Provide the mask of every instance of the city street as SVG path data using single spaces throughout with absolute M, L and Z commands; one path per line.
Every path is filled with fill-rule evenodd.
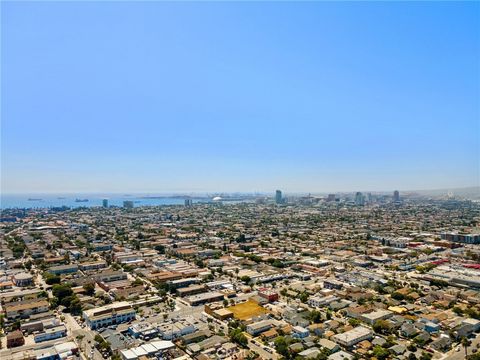
M 268 352 L 265 350 L 263 345 L 259 345 L 257 341 L 252 339 L 251 337 L 247 336 L 248 342 L 248 346 L 250 350 L 254 351 L 260 355 L 262 359 L 277 360 L 279 357 L 274 350 L 274 349 L 269 348 L 273 352 Z

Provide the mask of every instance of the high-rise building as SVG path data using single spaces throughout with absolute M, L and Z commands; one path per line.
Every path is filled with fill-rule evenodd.
M 282 191 L 280 190 L 276 190 L 275 201 L 277 204 L 281 204 L 283 199 L 282 198 Z
M 103 199 L 102 201 L 102 205 L 104 208 L 108 208 L 108 199 Z
M 363 194 L 361 192 L 357 192 L 355 196 L 355 204 L 361 206 L 363 206 L 365 202 L 365 198 Z
M 185 199 L 185 207 L 190 207 L 194 204 L 193 203 L 192 199 Z
M 394 202 L 398 202 L 400 201 L 400 197 L 399 192 L 398 190 L 395 190 L 393 194 L 393 200 Z
M 373 198 L 372 193 L 368 192 L 370 193 L 367 193 L 367 201 L 368 203 L 372 203 L 373 202 Z
M 336 195 L 334 194 L 329 194 L 326 200 L 328 202 L 334 202 L 336 198 Z
M 129 201 L 123 201 L 123 207 L 127 209 L 133 209 L 134 205 L 133 201 L 127 200 Z

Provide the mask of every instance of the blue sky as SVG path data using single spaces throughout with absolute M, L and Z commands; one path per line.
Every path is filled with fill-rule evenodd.
M 479 185 L 480 89 L 480 6 L 478 2 L 371 3 L 255 2 L 233 3 L 91 2 L 1 2 L 2 193 L 33 192 L 88 192 L 271 191 L 278 188 L 288 191 L 326 192 L 338 191 L 448 188 Z

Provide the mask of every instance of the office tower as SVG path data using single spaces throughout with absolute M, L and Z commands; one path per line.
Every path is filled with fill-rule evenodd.
M 397 190 L 395 190 L 393 194 L 393 201 L 395 202 L 399 202 L 400 200 L 399 191 Z
M 124 201 L 123 203 L 123 207 L 127 209 L 131 209 L 135 206 L 134 205 L 133 201 Z
M 356 205 L 363 206 L 365 202 L 365 198 L 361 192 L 357 192 L 355 196 L 355 203 Z
M 277 204 L 281 204 L 282 202 L 282 194 L 281 190 L 276 190 L 275 201 Z
M 102 201 L 102 205 L 104 208 L 108 208 L 108 199 L 103 199 Z
M 328 202 L 334 202 L 336 197 L 335 194 L 329 194 L 326 200 Z
M 185 199 L 185 207 L 190 207 L 194 204 L 193 203 L 192 199 Z
M 372 203 L 373 201 L 373 197 L 371 193 L 367 193 L 367 201 L 368 203 Z

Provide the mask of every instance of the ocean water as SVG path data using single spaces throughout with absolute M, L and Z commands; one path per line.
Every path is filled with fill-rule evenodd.
M 134 202 L 134 207 L 143 206 L 176 205 L 183 205 L 186 197 L 163 196 L 128 194 L 0 194 L 0 209 L 17 208 L 45 208 L 66 206 L 71 208 L 78 207 L 87 207 L 102 206 L 103 199 L 108 199 L 108 206 L 123 206 L 123 201 L 129 200 Z M 192 202 L 207 201 L 207 199 L 194 198 Z M 86 199 L 89 201 L 83 202 L 76 202 L 75 199 Z

